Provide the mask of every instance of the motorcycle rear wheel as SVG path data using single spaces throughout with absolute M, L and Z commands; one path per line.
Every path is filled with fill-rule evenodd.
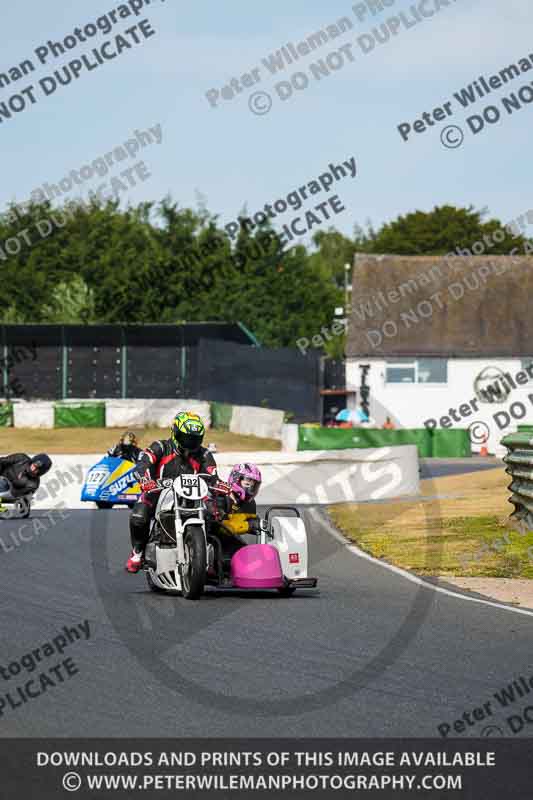
M 189 525 L 184 535 L 184 546 L 188 556 L 187 564 L 181 570 L 182 597 L 191 600 L 195 600 L 199 599 L 203 592 L 206 578 L 207 562 L 207 556 L 205 538 L 203 529 L 201 525 Z
M 27 498 L 23 497 L 18 500 L 15 505 L 16 512 L 14 517 L 24 519 L 30 517 L 31 507 L 31 503 Z

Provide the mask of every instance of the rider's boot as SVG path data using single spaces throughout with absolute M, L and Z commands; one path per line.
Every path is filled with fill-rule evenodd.
M 143 553 L 133 549 L 131 554 L 126 564 L 125 568 L 127 572 L 134 574 L 138 572 L 141 568 L 143 563 Z

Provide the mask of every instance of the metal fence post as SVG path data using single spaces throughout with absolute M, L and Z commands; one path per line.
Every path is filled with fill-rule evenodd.
M 127 399 L 127 362 L 128 356 L 127 351 L 126 336 L 126 332 L 123 326 L 121 332 L 122 337 L 121 354 L 121 395 L 122 399 Z
M 6 399 L 9 400 L 9 375 L 7 366 L 8 354 L 8 347 L 4 340 L 3 349 L 3 360 L 4 358 L 3 367 L 3 394 Z
M 61 399 L 66 399 L 68 392 L 68 346 L 66 341 L 65 328 L 63 325 L 61 328 L 62 352 L 62 376 Z
M 181 382 L 180 393 L 187 397 L 186 385 L 187 363 L 187 349 L 185 345 L 182 345 L 181 350 L 181 371 L 180 378 Z

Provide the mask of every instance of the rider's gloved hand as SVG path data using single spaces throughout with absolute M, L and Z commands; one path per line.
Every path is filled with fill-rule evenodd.
M 231 485 L 231 491 L 232 495 L 235 499 L 235 503 L 243 503 L 246 498 L 246 492 L 241 486 L 236 483 Z
M 143 493 L 147 492 L 152 491 L 157 488 L 157 482 L 154 480 L 145 476 L 141 478 L 140 484 L 141 490 Z
M 255 517 L 248 519 L 248 523 L 249 531 L 251 533 L 259 533 L 261 529 L 260 523 L 260 519 L 258 517 Z
M 217 495 L 229 495 L 231 488 L 229 484 L 219 479 L 211 488 L 213 492 Z

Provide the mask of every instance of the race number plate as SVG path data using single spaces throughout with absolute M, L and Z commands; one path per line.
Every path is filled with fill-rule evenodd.
M 178 494 L 185 498 L 193 500 L 200 500 L 206 493 L 206 486 L 199 476 L 195 475 L 181 475 L 178 479 L 178 483 L 176 487 Z

